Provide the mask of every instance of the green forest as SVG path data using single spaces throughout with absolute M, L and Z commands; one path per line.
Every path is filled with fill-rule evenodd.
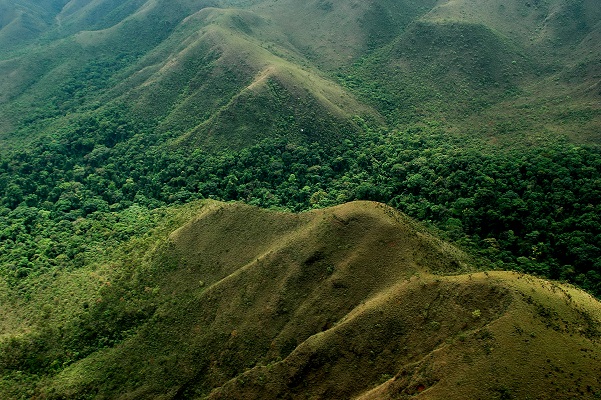
M 284 138 L 271 138 L 244 149 L 213 152 L 174 146 L 168 150 L 155 144 L 167 139 L 145 131 L 144 126 L 131 122 L 116 112 L 82 119 L 75 126 L 32 145 L 30 149 L 15 151 L 0 157 L 0 190 L 7 194 L 2 198 L 1 265 L 11 284 L 26 291 L 28 278 L 59 268 L 76 268 L 92 257 L 133 236 L 142 235 L 153 226 L 154 209 L 206 198 L 228 201 L 240 201 L 261 207 L 297 211 L 329 206 L 355 200 L 373 200 L 386 203 L 435 228 L 448 239 L 485 260 L 486 268 L 510 269 L 573 283 L 600 297 L 601 292 L 601 153 L 598 148 L 558 140 L 536 147 L 487 148 L 478 142 L 449 137 L 438 123 L 421 124 L 402 130 L 372 129 L 364 124 L 364 133 L 327 146 L 317 143 L 295 144 Z
M 305 0 L 0 0 L 0 399 L 22 400 L 113 399 L 406 399 L 601 399 L 601 11 L 598 0 Z

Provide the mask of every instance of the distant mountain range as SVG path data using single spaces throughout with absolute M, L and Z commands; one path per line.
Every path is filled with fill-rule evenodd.
M 359 116 L 377 126 L 385 124 L 393 127 L 429 118 L 447 121 L 452 128 L 478 136 L 499 136 L 517 131 L 520 135 L 543 131 L 572 137 L 576 141 L 598 142 L 601 90 L 600 54 L 601 12 L 594 1 L 459 1 L 304 1 L 103 1 L 80 1 L 4 2 L 0 34 L 0 138 L 7 143 L 28 139 L 22 131 L 33 124 L 37 133 L 49 132 L 75 116 L 95 112 L 100 108 L 124 107 L 129 115 L 147 122 L 152 129 L 170 133 L 182 141 L 220 147 L 245 147 L 263 137 L 283 135 L 329 141 L 360 130 L 352 118 Z

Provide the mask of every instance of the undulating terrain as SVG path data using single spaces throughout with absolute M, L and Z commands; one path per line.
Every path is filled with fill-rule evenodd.
M 0 399 L 255 399 L 259 398 L 368 399 L 523 399 L 600 398 L 601 244 L 601 10 L 597 0 L 45 0 L 0 0 Z
M 40 280 L 30 299 L 5 299 L 12 315 L 4 315 L 1 360 L 3 376 L 2 398 L 24 395 L 42 399 L 87 398 L 217 398 L 222 399 L 317 398 L 483 398 L 531 398 L 546 399 L 591 398 L 601 395 L 600 367 L 601 304 L 591 296 L 572 287 L 514 272 L 476 272 L 469 257 L 454 247 L 432 236 L 420 225 L 385 204 L 370 202 L 354 202 L 328 209 L 296 214 L 262 210 L 251 206 L 205 201 L 180 209 L 143 239 L 138 239 L 113 252 L 110 264 L 99 264 L 74 271 L 57 273 L 52 281 Z M 40 311 L 33 304 L 45 304 Z

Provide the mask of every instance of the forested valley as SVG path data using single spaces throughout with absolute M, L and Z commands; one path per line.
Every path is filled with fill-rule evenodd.
M 120 399 L 445 399 L 601 399 L 601 9 L 595 0 L 0 0 L 0 398 L 13 400 Z
M 29 276 L 48 272 L 55 268 L 76 268 L 84 264 L 86 256 L 135 235 L 142 235 L 151 226 L 155 209 L 205 198 L 227 201 L 241 201 L 257 206 L 298 212 L 358 200 L 372 200 L 386 203 L 434 227 L 447 238 L 489 261 L 494 268 L 516 270 L 574 283 L 596 295 L 601 295 L 601 161 L 599 149 L 557 140 L 549 145 L 503 149 L 480 147 L 461 139 L 450 140 L 436 123 L 417 125 L 402 131 L 365 129 L 365 134 L 324 147 L 317 143 L 291 144 L 285 139 L 268 139 L 242 150 L 227 150 L 211 153 L 198 149 L 153 147 L 153 143 L 161 141 L 116 113 L 83 120 L 76 128 L 35 145 L 32 149 L 2 157 L 0 182 L 5 193 L 2 212 L 2 265 L 12 284 L 19 286 Z

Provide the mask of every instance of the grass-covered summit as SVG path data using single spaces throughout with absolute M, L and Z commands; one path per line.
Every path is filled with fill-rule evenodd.
M 114 251 L 105 263 L 62 274 L 52 281 L 43 280 L 27 304 L 3 303 L 3 311 L 27 320 L 22 326 L 4 324 L 0 362 L 3 398 L 18 398 L 23 392 L 40 399 L 89 398 L 241 399 L 250 398 L 329 398 L 393 399 L 411 396 L 452 399 L 479 398 L 593 398 L 601 393 L 598 381 L 601 306 L 591 296 L 572 287 L 513 272 L 476 272 L 467 255 L 428 233 L 423 227 L 386 205 L 370 202 L 355 202 L 331 208 L 298 214 L 267 211 L 240 204 L 202 202 L 173 213 L 149 234 Z

